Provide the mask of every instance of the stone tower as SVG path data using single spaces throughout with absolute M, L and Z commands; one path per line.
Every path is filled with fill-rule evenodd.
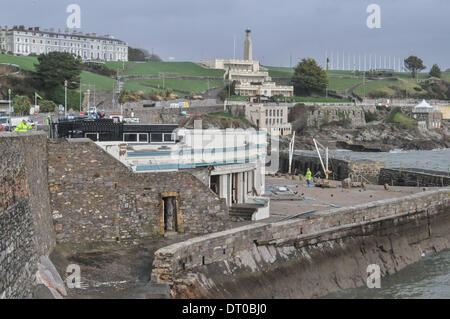
M 246 30 L 246 37 L 244 45 L 244 60 L 252 60 L 252 44 L 251 35 L 251 31 L 248 27 Z

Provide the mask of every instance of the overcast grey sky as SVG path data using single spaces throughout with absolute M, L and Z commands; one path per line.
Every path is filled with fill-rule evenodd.
M 372 53 L 404 58 L 412 54 L 422 57 L 428 68 L 434 63 L 438 63 L 442 69 L 450 68 L 450 0 L 230 0 L 123 0 L 1 0 L 0 25 L 18 25 L 65 28 L 68 15 L 65 10 L 69 4 L 79 4 L 81 8 L 81 31 L 100 34 L 111 34 L 135 47 L 152 49 L 165 60 L 172 56 L 176 61 L 195 61 L 215 57 L 233 57 L 233 37 L 236 36 L 236 57 L 241 59 L 243 52 L 244 30 L 248 27 L 252 29 L 254 58 L 266 65 L 289 66 L 291 54 L 293 64 L 303 57 L 312 57 L 324 63 L 325 51 L 356 54 Z M 365 9 L 371 2 L 381 6 L 381 29 L 369 29 L 366 25 L 368 14 Z

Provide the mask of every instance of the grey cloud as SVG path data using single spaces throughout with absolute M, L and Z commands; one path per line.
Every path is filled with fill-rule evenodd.
M 241 58 L 244 36 L 244 28 L 249 27 L 253 30 L 254 56 L 267 65 L 288 66 L 291 53 L 294 61 L 303 57 L 313 57 L 323 62 L 326 50 L 353 53 L 373 53 L 389 56 L 405 57 L 410 54 L 417 54 L 423 58 L 427 67 L 437 62 L 443 68 L 450 67 L 448 60 L 450 27 L 449 23 L 450 1 L 442 0 L 339 0 L 310 0 L 306 1 L 292 0 L 176 0 L 154 1 L 130 0 L 124 1 L 108 0 L 20 0 L 10 1 L 0 0 L 2 4 L 0 14 L 0 24 L 5 25 L 24 24 L 28 26 L 64 27 L 68 15 L 65 11 L 68 4 L 78 3 L 82 10 L 82 31 L 103 34 L 112 34 L 133 46 L 153 49 L 165 59 L 173 55 L 177 61 L 188 60 L 196 61 L 212 57 L 231 57 L 233 53 L 233 37 L 236 36 L 236 55 Z M 367 16 L 366 6 L 374 2 L 381 6 L 382 28 L 369 30 L 365 24 Z

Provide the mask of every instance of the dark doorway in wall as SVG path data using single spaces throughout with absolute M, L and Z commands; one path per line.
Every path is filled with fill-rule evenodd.
M 219 195 L 220 191 L 220 176 L 218 175 L 212 175 L 210 179 L 210 189 L 215 193 L 218 195 Z
M 163 197 L 164 213 L 164 231 L 171 232 L 176 232 L 177 230 L 177 208 L 176 197 L 174 196 L 166 196 L 168 197 Z

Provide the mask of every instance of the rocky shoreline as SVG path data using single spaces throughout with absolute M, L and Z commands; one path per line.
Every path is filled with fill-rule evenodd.
M 323 126 L 319 129 L 315 128 L 308 128 L 302 131 L 296 138 L 296 142 L 295 149 L 314 150 L 313 138 L 319 140 L 322 144 L 326 145 L 331 149 L 346 149 L 358 152 L 387 152 L 398 149 L 407 150 L 430 150 L 442 148 L 450 148 L 450 121 L 444 121 L 440 130 L 428 131 L 423 132 L 413 129 L 405 129 L 379 122 L 371 123 L 364 127 L 350 129 L 338 126 Z M 287 150 L 290 140 L 289 136 L 280 138 L 280 147 Z

